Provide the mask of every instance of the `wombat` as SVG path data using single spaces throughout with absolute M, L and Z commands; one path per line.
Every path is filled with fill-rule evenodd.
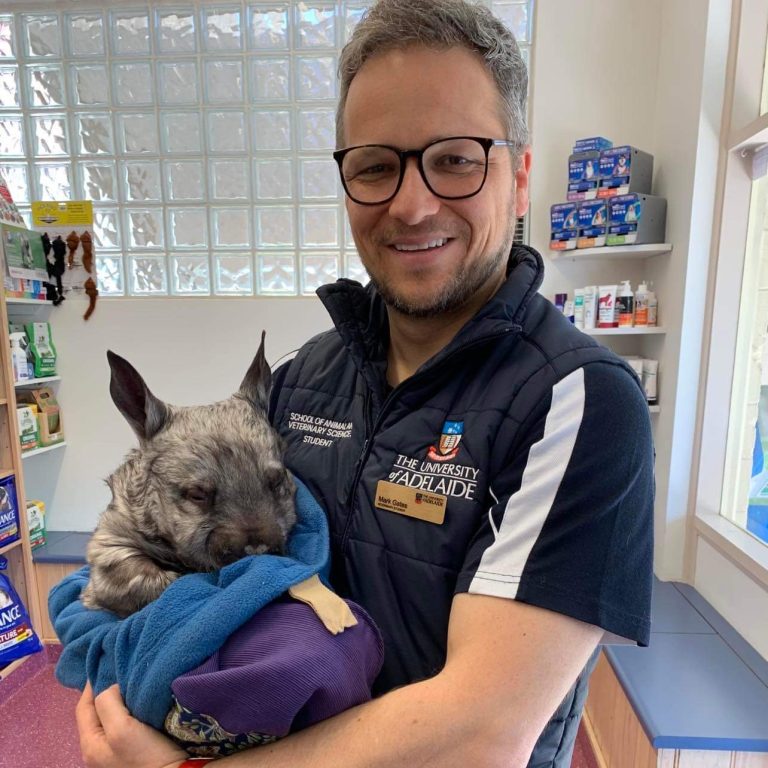
M 111 371 L 110 394 L 138 437 L 139 445 L 107 480 L 113 499 L 101 516 L 87 550 L 90 578 L 81 600 L 87 608 L 105 608 L 125 618 L 157 598 L 168 585 L 184 573 L 214 571 L 246 555 L 282 551 L 296 517 L 294 505 L 295 484 L 282 463 L 281 440 L 268 422 L 267 414 L 271 375 L 264 356 L 264 333 L 260 347 L 238 391 L 227 400 L 204 406 L 178 407 L 163 403 L 152 394 L 137 371 L 125 360 L 110 351 L 107 355 Z

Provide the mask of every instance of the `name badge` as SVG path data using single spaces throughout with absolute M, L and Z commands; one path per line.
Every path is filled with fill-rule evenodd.
M 375 506 L 380 509 L 415 518 L 428 522 L 440 525 L 444 522 L 447 500 L 446 496 L 409 487 L 386 481 L 380 480 L 377 484 Z

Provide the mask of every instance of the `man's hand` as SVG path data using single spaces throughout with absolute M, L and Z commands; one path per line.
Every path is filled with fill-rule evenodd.
M 88 683 L 77 705 L 76 715 L 82 755 L 88 768 L 175 768 L 189 756 L 162 734 L 132 717 L 124 705 L 117 685 L 112 686 L 94 699 L 92 688 Z

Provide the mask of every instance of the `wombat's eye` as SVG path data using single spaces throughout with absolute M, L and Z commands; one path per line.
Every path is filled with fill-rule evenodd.
M 285 483 L 287 476 L 287 471 L 280 467 L 275 467 L 273 468 L 269 468 L 265 473 L 265 483 L 270 490 L 274 492 L 278 491 Z
M 214 491 L 205 488 L 201 486 L 193 486 L 184 490 L 183 493 L 185 499 L 199 505 L 206 505 L 211 503 L 214 495 Z

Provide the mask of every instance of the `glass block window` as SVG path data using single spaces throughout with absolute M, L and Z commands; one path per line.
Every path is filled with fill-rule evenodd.
M 28 219 L 31 200 L 91 199 L 94 203 L 99 288 L 103 296 L 309 295 L 321 284 L 345 275 L 364 282 L 367 278 L 347 226 L 342 192 L 332 158 L 337 90 L 336 69 L 341 49 L 372 0 L 186 0 L 121 4 L 100 0 L 66 7 L 56 0 L 15 1 L 0 7 L 0 168 L 23 215 Z M 529 60 L 533 0 L 486 0 L 486 4 L 512 28 Z

